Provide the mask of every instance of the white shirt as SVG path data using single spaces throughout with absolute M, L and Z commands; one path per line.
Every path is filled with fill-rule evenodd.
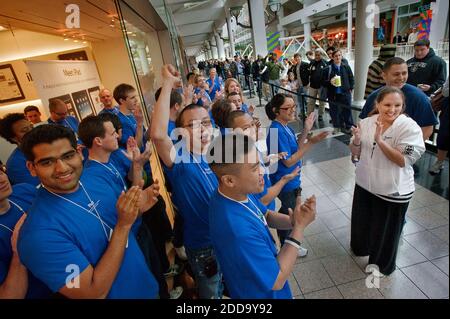
M 360 122 L 361 132 L 361 150 L 360 159 L 356 166 L 356 184 L 374 194 L 396 197 L 414 192 L 414 172 L 412 166 L 421 156 L 425 150 L 425 146 L 421 129 L 414 120 L 403 114 L 398 117 L 394 122 L 382 135 L 383 140 L 392 147 L 400 151 L 404 154 L 405 162 L 405 167 L 402 168 L 387 158 L 382 151 L 376 144 L 374 138 L 376 127 L 376 122 L 379 115 L 377 114 L 365 119 Z

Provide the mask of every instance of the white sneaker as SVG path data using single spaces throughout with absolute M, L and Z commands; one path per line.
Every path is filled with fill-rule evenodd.
M 333 131 L 333 133 L 331 134 L 335 135 L 340 133 L 340 129 L 338 128 L 334 128 Z
M 302 247 L 300 247 L 298 251 L 298 256 L 300 257 L 304 257 L 308 254 L 308 250 L 306 248 Z
M 365 272 L 368 274 L 374 274 L 372 275 L 378 278 L 382 278 L 386 276 L 385 275 L 379 271 L 378 265 L 374 264 L 368 264 L 365 269 Z
M 170 299 L 177 299 L 181 296 L 183 292 L 183 288 L 180 286 L 178 286 L 176 287 L 170 291 L 169 296 L 170 294 Z
M 186 261 L 188 259 L 186 253 L 185 248 L 186 247 L 182 246 L 178 248 L 175 248 L 176 253 L 178 257 L 182 260 Z
M 440 172 L 444 167 L 444 162 L 442 161 L 437 161 L 430 167 L 429 172 L 430 174 L 435 175 L 440 173 Z

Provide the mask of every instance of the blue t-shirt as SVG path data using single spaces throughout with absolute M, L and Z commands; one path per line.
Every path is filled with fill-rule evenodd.
M 168 136 L 170 137 L 172 132 L 176 127 L 175 121 L 169 120 L 168 127 Z
M 100 189 L 104 189 L 105 192 L 110 193 L 111 199 L 117 201 L 122 191 L 126 191 L 128 188 L 127 177 L 128 171 L 124 171 L 124 167 L 117 165 L 111 157 L 108 163 L 101 163 L 88 159 L 84 164 L 83 177 L 88 180 L 91 185 L 96 185 Z M 142 218 L 138 217 L 132 227 L 132 232 L 136 235 L 142 223 Z M 116 157 L 120 156 L 116 152 L 120 150 L 114 152 Z
M 11 154 L 6 163 L 7 174 L 10 181 L 12 185 L 21 183 L 25 183 L 33 185 L 37 185 L 41 182 L 38 177 L 33 177 L 30 172 L 26 166 L 26 159 L 24 153 L 17 147 Z
M 211 91 L 210 92 L 212 93 L 208 93 L 212 101 L 213 100 L 215 99 L 216 92 L 221 90 L 222 82 L 222 80 L 218 77 L 216 76 L 214 79 L 214 84 L 210 77 L 206 82 L 208 84 Z
M 254 195 L 258 200 L 262 200 L 260 199 L 265 196 L 268 192 L 268 187 L 269 189 L 272 185 L 269 175 L 269 170 L 265 165 L 263 159 L 263 155 L 258 149 L 258 154 L 260 162 L 260 163 L 264 168 L 265 171 L 263 176 L 264 180 L 264 189 L 261 193 L 255 194 Z M 267 209 L 274 211 L 276 206 L 275 199 L 273 199 L 267 206 L 266 204 Z
M 119 108 L 118 106 L 114 106 L 115 107 L 108 109 L 104 108 L 99 112 L 99 116 L 101 114 L 107 113 L 110 113 L 116 115 L 117 117 L 119 112 Z
M 70 129 L 75 133 L 78 134 L 78 129 L 79 123 L 77 119 L 75 117 L 71 116 L 67 116 L 65 119 L 60 121 L 56 122 L 49 118 L 48 121 L 49 124 L 56 124 L 61 125 Z
M 13 190 L 8 199 L 10 202 L 10 209 L 5 213 L 0 215 L 0 286 L 4 281 L 8 273 L 11 261 L 12 255 L 11 239 L 15 225 L 22 215 L 28 211 L 36 195 L 36 190 L 35 186 L 28 184 L 18 184 L 13 186 Z M 50 297 L 51 291 L 28 271 L 28 289 L 26 299 L 46 298 Z
M 249 111 L 247 104 L 243 103 L 241 106 L 241 109 L 242 111 L 250 114 Z
M 203 157 L 189 153 L 183 145 L 183 141 L 174 145 L 177 149 L 177 156 L 172 168 L 163 167 L 172 187 L 172 200 L 183 218 L 184 222 L 184 245 L 192 249 L 207 248 L 211 246 L 211 239 L 209 234 L 208 211 L 210 197 L 218 186 L 218 182 L 216 177 Z M 193 156 L 196 158 L 194 162 Z
M 133 114 L 131 113 L 127 115 L 126 115 L 119 111 L 118 116 L 120 121 L 122 125 L 122 136 L 119 142 L 120 147 L 124 149 L 126 149 L 127 142 L 129 137 L 134 137 L 136 136 L 137 128 L 137 122 Z M 143 145 L 140 150 L 143 151 L 145 147 L 146 140 L 145 139 L 145 131 L 143 127 L 143 135 L 142 139 Z
M 274 154 L 282 152 L 286 152 L 287 154 L 286 158 L 289 159 L 294 153 L 298 151 L 298 146 L 296 137 L 294 131 L 289 127 L 284 125 L 277 121 L 272 121 L 270 128 L 271 129 L 277 129 L 278 133 L 278 139 L 273 143 L 278 143 L 278 149 L 276 149 L 276 145 L 271 145 L 271 133 L 270 129 L 266 141 L 267 141 L 268 154 Z M 277 165 L 278 165 L 276 172 L 272 173 L 270 177 L 272 184 L 276 184 L 284 175 L 292 173 L 296 168 L 302 166 L 302 162 L 301 160 L 296 163 L 290 167 L 285 166 L 282 161 L 278 161 Z M 288 182 L 283 188 L 281 192 L 291 191 L 299 187 L 301 183 L 300 176 L 299 178 L 295 178 Z
M 107 249 L 110 230 L 114 228 L 117 222 L 116 200 L 111 196 L 109 189 L 101 188 L 83 175 L 81 178 L 86 194 L 81 186 L 74 192 L 62 196 L 85 208 L 85 210 L 64 199 L 52 194 L 42 187 L 38 190 L 36 199 L 21 230 L 18 244 L 19 254 L 22 262 L 35 276 L 41 280 L 54 292 L 58 291 L 66 284 L 66 280 L 76 277 L 76 272 L 82 273 L 89 265 L 96 266 Z M 121 266 L 106 298 L 130 298 L 143 299 L 156 298 L 158 294 L 158 284 L 149 269 L 134 235 L 130 233 L 128 237 L 128 246 L 125 250 Z M 95 204 L 89 206 L 88 194 Z
M 211 102 L 211 98 L 207 91 L 204 92 L 204 97 L 210 102 Z M 195 104 L 202 106 L 203 106 L 203 101 L 202 99 L 198 99 L 197 103 Z M 198 94 L 201 90 L 202 89 L 196 88 L 194 91 L 195 94 Z
M 217 258 L 223 272 L 225 281 L 232 299 L 292 299 L 292 295 L 287 281 L 282 289 L 277 291 L 272 289 L 280 270 L 277 258 L 277 250 L 269 230 L 263 221 L 261 215 L 267 213 L 267 208 L 252 195 L 248 195 L 248 202 L 238 202 L 225 197 L 216 191 L 211 198 L 209 210 L 210 232 L 213 245 Z
M 432 126 L 436 125 L 438 121 L 432 109 L 430 101 L 426 94 L 422 91 L 416 87 L 409 84 L 405 84 L 401 89 L 405 96 L 405 113 L 411 117 L 420 127 Z M 366 118 L 373 109 L 375 105 L 376 98 L 379 92 L 383 88 L 379 88 L 381 89 L 376 90 L 369 95 L 363 108 L 359 116 L 362 119 Z
M 127 158 L 123 152 L 123 150 L 119 148 L 110 154 L 110 160 L 115 166 L 127 184 L 127 177 L 132 165 L 132 162 Z

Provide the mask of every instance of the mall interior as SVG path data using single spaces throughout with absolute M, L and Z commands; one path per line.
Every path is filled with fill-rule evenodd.
M 68 113 L 79 121 L 97 115 L 104 107 L 99 96 L 105 88 L 111 92 L 123 82 L 135 88 L 144 128 L 151 129 L 159 109 L 154 95 L 168 77 L 160 71 L 168 63 L 178 70 L 185 86 L 189 73 L 209 79 L 209 70 L 216 67 L 222 86 L 227 77 L 236 77 L 241 87 L 241 96 L 247 105 L 254 106 L 253 117 L 258 119 L 262 130 L 271 127 L 272 122 L 266 114 L 266 105 L 276 91 L 280 92 L 283 76 L 267 83 L 241 63 L 236 74 L 230 70 L 235 60 L 248 61 L 263 60 L 272 52 L 276 64 L 291 63 L 297 53 L 306 65 L 314 61 L 307 58 L 308 51 L 320 53 L 325 62 L 329 60 L 326 49 L 331 46 L 345 58 L 354 78 L 348 107 L 356 124 L 367 98 L 365 94 L 370 64 L 382 56 L 383 46 L 390 45 L 395 49 L 395 56 L 409 62 L 415 56 L 416 40 L 425 39 L 445 66 L 442 71 L 447 81 L 447 110 L 448 106 L 448 72 L 449 58 L 448 1 L 386 0 L 74 0 L 69 2 L 61 0 L 0 0 L 0 120 L 12 113 L 24 113 L 25 107 L 32 105 L 38 107 L 43 123 L 51 117 L 50 102 L 56 98 L 65 101 Z M 301 179 L 301 200 L 315 195 L 317 201 L 315 218 L 305 230 L 301 242 L 306 255 L 297 257 L 286 278 L 290 288 L 290 297 L 296 299 L 449 299 L 449 170 L 448 155 L 444 156 L 437 171 L 429 172 L 441 150 L 438 137 L 444 130 L 438 120 L 444 111 L 434 108 L 435 123 L 430 137 L 423 143 L 423 152 L 414 165 L 414 192 L 401 227 L 394 256 L 394 272 L 374 278 L 376 282 L 368 285 L 367 265 L 371 263 L 368 256 L 355 255 L 353 243 L 354 219 L 355 166 L 350 145 L 356 145 L 351 129 L 333 130 L 331 104 L 325 102 L 325 111 L 312 123 L 311 134 L 330 133 L 302 158 Z M 201 287 L 188 257 L 177 250 L 170 236 L 162 240 L 170 267 L 161 270 L 166 291 L 156 295 L 162 298 L 185 299 L 202 298 Z M 158 143 L 153 140 L 154 131 L 152 127 L 150 167 L 153 179 L 159 179 L 161 199 L 165 202 L 164 218 L 174 230 L 183 204 L 176 205 L 173 194 L 179 187 L 166 185 L 167 176 Z M 0 141 L 0 162 L 5 165 L 18 145 L 2 137 Z M 227 282 L 230 271 L 224 270 L 224 292 L 221 298 L 239 298 L 235 285 Z M 302 114 L 289 124 L 289 129 L 297 134 L 305 129 L 305 110 Z M 9 262 L 0 271 L 0 298 L 13 268 Z M 4 225 L 0 233 L 9 240 L 15 230 Z M 282 249 L 275 229 L 269 230 L 278 250 Z M 46 272 L 35 271 L 32 275 L 45 282 Z M 270 97 L 260 90 L 262 80 L 268 88 Z M 138 298 L 142 295 L 131 293 L 118 298 Z M 56 293 L 54 278 L 50 274 L 51 290 Z M 275 198 L 276 211 L 285 205 Z M 8 240 L 0 249 L 11 251 Z M 317 111 L 322 103 L 313 101 L 313 108 Z M 37 263 L 37 256 L 24 263 Z M 8 253 L 0 252 L 3 263 Z M 58 295 L 67 297 L 62 287 Z M 430 105 L 430 94 L 423 94 Z M 220 269 L 228 266 L 219 260 Z M 0 226 L 4 214 L 0 208 Z

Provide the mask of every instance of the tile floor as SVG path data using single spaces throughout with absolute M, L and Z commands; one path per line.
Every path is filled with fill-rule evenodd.
M 368 298 L 405 299 L 449 298 L 449 200 L 428 189 L 425 183 L 416 184 L 416 192 L 410 205 L 397 259 L 397 270 L 391 275 L 371 284 L 364 271 L 369 257 L 357 257 L 352 254 L 349 244 L 350 234 L 351 207 L 354 184 L 354 166 L 350 160 L 348 148 L 345 144 L 345 135 L 327 139 L 305 156 L 302 172 L 302 184 L 304 197 L 315 194 L 317 198 L 317 218 L 306 230 L 304 245 L 310 251 L 306 257 L 298 258 L 292 275 L 289 280 L 295 298 L 316 299 Z M 254 113 L 261 119 L 263 127 L 267 127 L 271 124 L 264 113 L 264 107 L 258 107 Z M 448 177 L 444 186 L 447 190 L 446 194 L 448 198 Z M 248 102 L 257 104 L 255 99 Z M 445 167 L 448 173 L 448 161 Z

